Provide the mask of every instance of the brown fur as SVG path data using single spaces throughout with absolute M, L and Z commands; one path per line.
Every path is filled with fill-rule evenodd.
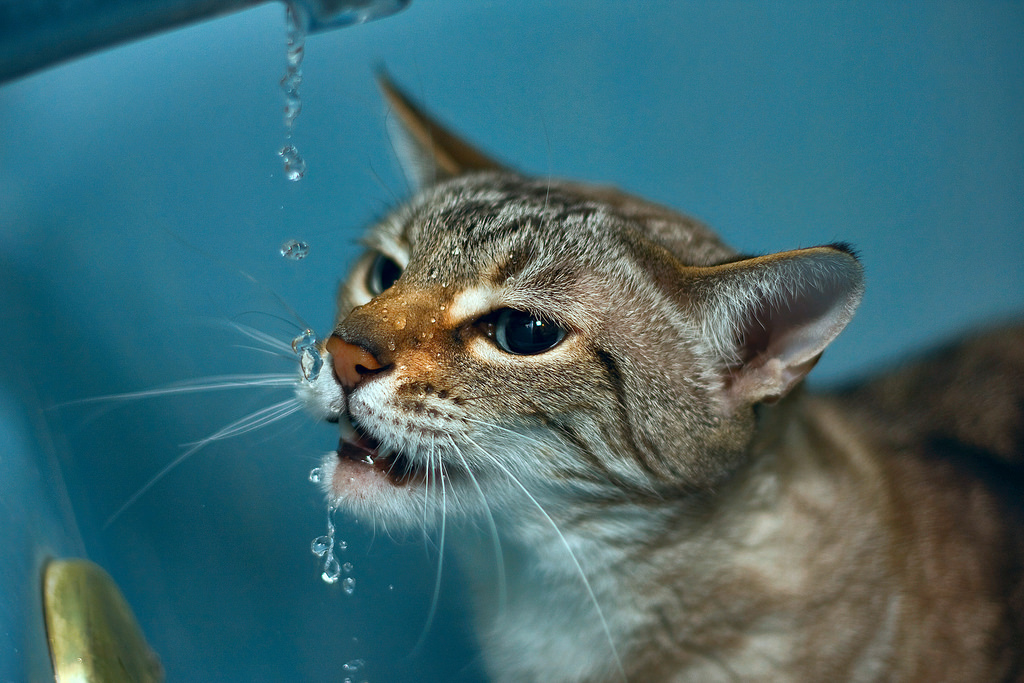
M 950 348 L 868 383 L 829 395 L 809 395 L 799 383 L 854 313 L 863 289 L 861 268 L 847 246 L 833 245 L 743 259 L 698 221 L 610 189 L 529 178 L 503 169 L 421 113 L 388 83 L 385 90 L 411 134 L 415 171 L 427 187 L 369 233 L 369 252 L 341 290 L 338 320 L 327 348 L 336 372 L 306 389 L 318 413 L 352 426 L 323 468 L 331 501 L 391 525 L 475 520 L 461 531 L 458 549 L 474 589 L 480 638 L 491 674 L 499 681 L 848 681 L 1024 680 L 1024 540 L 1020 484 L 1024 475 L 1024 329 L 1005 329 Z M 564 333 L 550 348 L 524 354 L 505 348 L 502 312 L 511 310 Z M 402 275 L 372 291 L 382 253 Z

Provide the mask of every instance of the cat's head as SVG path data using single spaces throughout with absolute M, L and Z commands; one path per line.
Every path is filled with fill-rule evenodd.
M 405 124 L 411 167 L 424 186 L 412 200 L 367 231 L 368 249 L 339 291 L 337 322 L 326 346 L 334 372 L 324 372 L 308 392 L 317 412 L 342 424 L 342 443 L 323 468 L 328 495 L 346 509 L 404 523 L 419 523 L 445 507 L 448 513 L 522 505 L 523 494 L 601 504 L 625 497 L 684 495 L 712 487 L 742 463 L 754 430 L 754 405 L 779 399 L 797 385 L 852 316 L 862 294 L 862 269 L 846 247 L 836 245 L 743 259 L 703 225 L 667 209 L 609 189 L 528 177 L 505 169 L 437 125 L 388 84 L 384 86 L 395 113 Z

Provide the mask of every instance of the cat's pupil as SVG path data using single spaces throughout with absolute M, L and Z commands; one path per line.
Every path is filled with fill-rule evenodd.
M 378 254 L 371 265 L 367 278 L 367 287 L 373 297 L 382 293 L 393 285 L 401 275 L 402 269 L 394 260 L 382 254 Z
M 548 350 L 558 344 L 565 337 L 565 331 L 555 324 L 537 317 L 527 312 L 507 308 L 500 311 L 495 322 L 494 338 L 499 347 L 506 352 L 518 355 L 534 355 Z

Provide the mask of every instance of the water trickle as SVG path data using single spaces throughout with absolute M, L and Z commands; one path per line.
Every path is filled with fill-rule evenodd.
M 327 525 L 327 534 L 314 539 L 311 544 L 311 552 L 318 557 L 323 558 L 324 562 L 321 577 L 324 582 L 330 584 L 336 583 L 340 577 L 342 572 L 341 565 L 335 555 L 335 549 L 343 551 L 348 545 L 343 541 L 335 542 L 335 526 L 333 522 L 333 514 L 336 508 L 332 506 L 328 508 Z M 346 593 L 353 592 L 345 588 Z
M 278 154 L 282 157 L 285 175 L 288 180 L 295 181 L 300 179 L 304 176 L 306 169 L 306 163 L 297 150 L 293 145 L 289 144 L 281 148 Z
M 294 352 L 299 355 L 300 368 L 305 380 L 311 382 L 317 379 L 324 363 L 314 330 L 307 329 L 293 340 L 291 345 Z
M 355 587 L 355 579 L 351 577 L 346 577 L 342 582 L 342 588 L 345 593 L 350 595 L 354 593 Z
M 290 140 L 296 119 L 301 110 L 302 105 L 299 89 L 302 79 L 301 65 L 304 57 L 304 43 L 308 21 L 302 9 L 296 5 L 286 4 L 286 28 L 287 42 L 285 74 L 280 82 L 284 100 L 283 118 L 286 140 Z M 279 152 L 283 162 L 285 175 L 288 180 L 296 181 L 302 178 L 306 169 L 306 164 L 294 146 L 287 143 Z
M 296 261 L 304 259 L 309 253 L 310 248 L 308 244 L 304 242 L 296 240 L 290 240 L 283 243 L 280 248 L 280 255 L 286 259 Z

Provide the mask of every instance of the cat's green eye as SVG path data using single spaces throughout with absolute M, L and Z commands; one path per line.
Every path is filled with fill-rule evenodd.
M 493 324 L 493 337 L 496 344 L 504 351 L 518 355 L 535 355 L 546 351 L 557 345 L 566 335 L 565 330 L 556 324 L 527 312 L 509 308 L 505 308 L 496 312 Z
M 367 275 L 366 286 L 372 296 L 377 296 L 389 288 L 397 281 L 401 274 L 402 270 L 400 266 L 391 258 L 383 254 L 379 254 L 374 258 Z

